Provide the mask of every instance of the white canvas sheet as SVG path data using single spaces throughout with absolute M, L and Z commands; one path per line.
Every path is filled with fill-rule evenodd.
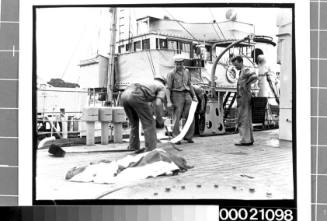
M 188 116 L 187 120 L 182 130 L 179 135 L 174 138 L 169 142 L 173 143 L 177 143 L 177 142 L 182 140 L 186 134 L 189 129 L 194 118 L 194 116 L 198 102 L 192 101 L 192 102 Z

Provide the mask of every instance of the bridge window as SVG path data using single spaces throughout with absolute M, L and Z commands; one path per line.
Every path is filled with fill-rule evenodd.
M 159 49 L 167 49 L 168 48 L 167 43 L 167 39 L 159 39 L 157 38 L 156 44 L 156 48 Z
M 182 46 L 181 49 L 183 52 L 187 52 L 190 53 L 190 44 L 188 43 L 181 43 Z
M 126 52 L 130 51 L 131 49 L 132 44 L 131 43 L 127 43 L 129 44 L 126 44 Z
M 122 45 L 118 46 L 118 53 L 124 53 L 125 51 L 125 45 Z
M 138 41 L 134 42 L 134 51 L 140 51 L 141 49 L 141 41 Z
M 178 50 L 177 45 L 177 41 L 169 40 L 168 41 L 168 49 L 176 51 Z
M 142 50 L 149 50 L 150 48 L 150 39 L 144 39 L 146 40 L 142 40 Z

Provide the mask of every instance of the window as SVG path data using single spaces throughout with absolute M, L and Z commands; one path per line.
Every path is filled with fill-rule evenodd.
M 188 43 L 182 43 L 182 48 L 180 49 L 184 52 L 190 52 L 190 44 Z
M 118 53 L 123 53 L 124 51 L 124 47 L 126 46 L 122 45 L 120 46 L 118 46 Z
M 136 41 L 138 42 L 134 42 L 134 51 L 140 51 L 141 49 L 141 41 Z
M 131 43 L 127 43 L 129 44 L 126 44 L 126 52 L 130 51 L 131 49 L 131 45 L 132 47 Z
M 168 48 L 167 45 L 167 39 L 157 39 L 156 44 L 156 48 L 159 49 L 167 49 Z
M 177 49 L 177 41 L 168 40 L 168 49 L 177 51 L 178 47 Z
M 205 52 L 205 60 L 210 61 L 212 61 L 212 47 L 210 46 L 205 46 L 206 51 Z
M 144 39 L 146 40 L 142 40 L 142 50 L 149 50 L 150 48 L 150 39 Z

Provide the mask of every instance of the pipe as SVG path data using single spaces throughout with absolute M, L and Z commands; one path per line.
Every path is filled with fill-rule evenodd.
M 40 149 L 44 147 L 46 143 L 51 141 L 55 141 L 57 139 L 53 136 L 49 137 L 47 137 L 41 140 L 38 145 L 38 149 Z
M 232 43 L 223 50 L 219 55 L 213 64 L 213 66 L 211 72 L 211 96 L 214 97 L 215 97 L 215 74 L 217 65 L 222 56 L 231 48 L 235 45 L 247 40 L 253 39 L 253 35 L 249 35 L 244 38 L 240 40 L 236 41 Z M 217 44 L 219 44 L 219 43 L 215 43 L 214 45 L 213 43 L 212 49 L 216 47 Z
M 109 11 L 111 15 L 111 26 L 110 45 L 110 49 L 108 61 L 108 73 L 107 92 L 107 100 L 105 100 L 111 104 L 110 106 L 114 105 L 113 104 L 113 98 L 114 78 L 114 57 L 115 53 L 116 33 L 117 13 L 117 8 L 113 7 L 109 9 Z

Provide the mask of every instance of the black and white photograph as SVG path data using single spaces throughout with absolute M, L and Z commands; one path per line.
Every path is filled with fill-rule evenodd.
M 295 95 L 300 88 L 296 87 L 295 54 L 294 9 L 291 4 L 217 4 L 123 5 L 34 7 L 33 88 L 34 111 L 33 116 L 34 184 L 35 200 L 180 200 L 209 199 L 232 200 L 294 200 L 296 196 L 296 140 Z

